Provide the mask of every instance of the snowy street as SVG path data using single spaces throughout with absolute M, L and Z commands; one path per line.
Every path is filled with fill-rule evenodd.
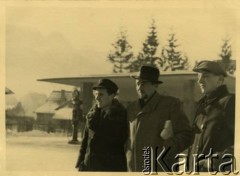
M 72 138 L 65 136 L 59 136 L 49 135 L 35 136 L 17 135 L 15 136 L 8 136 L 6 142 L 6 167 L 7 171 L 78 171 L 74 168 L 76 162 L 79 150 L 80 145 L 71 145 L 67 142 Z

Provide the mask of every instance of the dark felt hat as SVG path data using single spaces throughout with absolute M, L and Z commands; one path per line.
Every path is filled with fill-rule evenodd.
M 117 93 L 118 87 L 114 82 L 108 79 L 100 79 L 97 85 L 93 87 L 93 90 L 100 89 L 106 89 L 109 93 L 113 94 L 111 93 L 115 94 Z
M 202 61 L 200 62 L 194 67 L 193 71 L 196 72 L 207 72 L 217 75 L 223 75 L 225 78 L 227 75 L 226 71 L 222 68 L 220 64 L 214 61 Z
M 142 66 L 140 70 L 140 71 L 139 75 L 135 76 L 137 75 L 131 75 L 131 77 L 135 79 L 139 79 L 145 81 L 149 81 L 156 84 L 162 84 L 163 82 L 158 80 L 159 76 L 160 76 L 160 72 L 159 69 L 151 66 Z

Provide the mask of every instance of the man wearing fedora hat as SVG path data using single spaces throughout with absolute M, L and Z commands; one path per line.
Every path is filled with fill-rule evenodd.
M 157 68 L 149 66 L 142 66 L 138 76 L 132 76 L 136 81 L 136 88 L 139 98 L 128 106 L 128 117 L 130 128 L 130 138 L 128 147 L 129 151 L 127 152 L 128 162 L 128 168 L 130 171 L 145 172 L 147 168 L 152 171 L 174 171 L 178 169 L 172 166 L 175 163 L 179 161 L 175 159 L 175 156 L 190 146 L 192 141 L 191 129 L 187 117 L 180 107 L 180 101 L 176 98 L 158 94 L 157 89 L 159 84 L 163 84 L 159 79 L 160 72 Z M 144 153 L 143 150 L 147 148 L 151 148 L 152 153 L 151 156 L 159 156 L 160 152 L 164 152 L 164 157 L 155 162 L 157 158 L 152 158 L 151 167 L 144 168 L 146 159 L 143 157 Z
M 87 120 L 83 140 L 81 146 L 77 164 L 76 163 L 76 167 L 81 171 L 127 171 L 126 157 L 125 152 L 125 144 L 128 135 L 127 130 L 128 129 L 127 114 L 126 110 L 122 104 L 115 98 L 118 90 L 118 86 L 112 81 L 108 79 L 100 79 L 98 85 L 93 87 L 93 91 L 95 99 L 96 104 L 92 107 L 87 115 Z
M 229 93 L 227 87 L 224 83 L 224 79 L 227 75 L 225 71 L 217 62 L 213 61 L 209 61 L 205 60 L 198 63 L 193 70 L 193 71 L 198 73 L 198 83 L 203 94 L 203 96 L 198 102 L 194 125 L 195 138 L 190 152 L 190 156 L 202 154 L 206 156 L 213 154 L 217 155 L 218 159 L 211 159 L 211 156 L 204 158 L 199 158 L 197 163 L 191 156 L 190 165 L 190 171 L 200 171 L 204 172 L 211 171 L 231 171 L 231 167 L 221 167 L 222 163 L 227 161 L 221 158 L 226 154 L 233 154 L 234 138 L 235 110 L 235 95 Z

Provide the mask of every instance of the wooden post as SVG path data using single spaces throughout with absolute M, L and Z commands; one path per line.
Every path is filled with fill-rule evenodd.
M 195 99 L 194 89 L 195 87 L 195 80 L 187 80 L 189 81 L 185 81 L 183 87 L 184 91 L 182 92 L 184 92 L 183 99 L 183 109 L 185 112 L 188 118 L 191 125 L 193 124 L 195 112 L 196 107 L 194 99 Z
M 87 114 L 90 109 L 92 105 L 93 99 L 93 95 L 92 91 L 93 83 L 89 82 L 85 82 L 84 84 L 83 82 L 83 89 L 81 93 L 82 94 L 83 104 L 83 113 L 86 114 Z

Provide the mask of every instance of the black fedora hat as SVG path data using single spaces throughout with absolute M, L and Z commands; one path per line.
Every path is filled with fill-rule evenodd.
M 159 76 L 160 76 L 160 72 L 159 69 L 151 66 L 142 66 L 140 70 L 140 71 L 139 75 L 135 76 L 137 75 L 131 75 L 132 78 L 141 80 L 145 81 L 149 81 L 156 84 L 162 84 L 163 82 L 158 80 Z
M 112 81 L 109 79 L 100 79 L 97 85 L 92 88 L 94 90 L 101 89 L 105 89 L 110 93 L 116 94 L 118 90 L 118 86 Z

